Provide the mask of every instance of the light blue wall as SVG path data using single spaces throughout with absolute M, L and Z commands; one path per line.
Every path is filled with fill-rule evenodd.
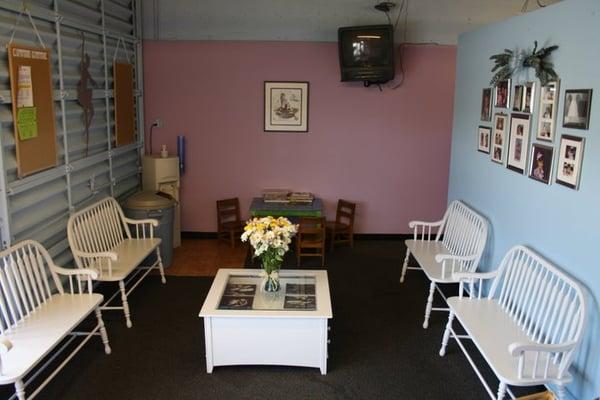
M 462 35 L 459 40 L 449 195 L 449 200 L 462 199 L 488 217 L 493 227 L 482 269 L 488 270 L 496 267 L 504 253 L 515 244 L 524 244 L 535 249 L 583 283 L 589 292 L 589 320 L 585 342 L 577 355 L 574 368 L 575 381 L 567 387 L 574 399 L 588 400 L 600 396 L 600 314 L 598 304 L 600 297 L 600 196 L 600 0 L 568 0 L 552 6 Z M 476 134 L 480 113 L 481 92 L 492 77 L 490 55 L 498 53 L 505 49 L 532 49 L 534 40 L 538 40 L 541 46 L 555 44 L 561 46 L 552 57 L 561 80 L 561 90 L 556 137 L 554 146 L 557 150 L 560 135 L 569 134 L 584 137 L 586 142 L 580 188 L 576 191 L 554 183 L 555 171 L 550 186 L 545 185 L 490 161 L 490 157 L 476 150 Z M 590 88 L 594 90 L 590 129 L 586 131 L 562 128 L 562 115 L 565 89 L 579 89 Z M 539 93 L 538 85 L 531 137 L 535 141 Z M 523 81 L 535 79 L 534 73 L 523 73 L 516 78 Z

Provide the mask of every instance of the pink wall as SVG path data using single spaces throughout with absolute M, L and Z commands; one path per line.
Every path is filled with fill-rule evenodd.
M 265 188 L 281 187 L 313 192 L 325 200 L 327 216 L 333 218 L 336 200 L 341 197 L 358 203 L 356 230 L 363 233 L 408 233 L 407 222 L 412 219 L 438 219 L 446 206 L 455 74 L 456 48 L 451 46 L 408 46 L 404 52 L 406 80 L 396 91 L 386 87 L 382 93 L 375 87 L 365 88 L 359 83 L 340 83 L 337 43 L 177 41 L 176 42 L 144 42 L 145 113 L 146 131 L 155 118 L 161 117 L 166 125 L 154 130 L 154 152 L 166 143 L 171 152 L 175 152 L 177 134 L 185 134 L 187 142 L 187 169 L 182 181 L 182 230 L 187 231 L 216 231 L 215 200 L 238 196 L 246 219 L 250 200 Z M 267 134 L 263 132 L 263 84 L 265 80 L 310 81 L 309 134 Z

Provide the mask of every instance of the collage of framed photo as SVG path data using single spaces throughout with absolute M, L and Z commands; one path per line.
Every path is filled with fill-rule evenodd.
M 540 87 L 539 99 L 536 101 L 536 82 L 519 83 L 512 87 L 512 83 L 509 79 L 499 82 L 493 89 L 483 88 L 480 115 L 480 121 L 489 122 L 493 117 L 492 126 L 479 125 L 477 129 L 477 151 L 490 155 L 491 161 L 504 165 L 511 170 L 528 176 L 533 180 L 549 185 L 554 174 L 555 182 L 578 191 L 581 175 L 585 138 L 564 134 L 560 139 L 560 145 L 557 150 L 552 144 L 557 133 L 556 125 L 559 108 L 559 100 L 561 96 L 559 80 L 549 82 Z M 589 129 L 593 89 L 569 89 L 564 92 L 563 120 L 562 127 L 567 128 L 585 130 Z M 532 127 L 535 101 L 538 105 L 537 112 L 538 124 Z M 503 110 L 512 110 L 510 118 Z M 535 140 L 548 143 L 531 142 L 530 135 Z M 537 128 L 534 136 L 532 129 Z M 496 113 L 492 114 L 495 107 Z

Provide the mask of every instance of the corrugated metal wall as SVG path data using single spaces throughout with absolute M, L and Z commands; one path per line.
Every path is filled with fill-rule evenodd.
M 143 143 L 142 86 L 141 57 L 141 38 L 139 0 L 28 0 L 27 4 L 46 47 L 52 50 L 52 64 L 59 166 L 18 180 L 17 171 L 6 45 L 22 5 L 22 1 L 0 1 L 0 8 L 0 141 L 0 159 L 3 169 L 0 179 L 0 237 L 3 247 L 27 238 L 38 240 L 46 246 L 59 265 L 70 264 L 71 258 L 66 237 L 66 225 L 69 213 L 104 196 L 125 197 L 139 189 L 140 150 Z M 112 63 L 119 37 L 123 40 L 136 74 L 137 143 L 115 149 Z M 77 103 L 77 85 L 79 81 L 82 44 L 82 32 L 85 37 L 85 51 L 91 58 L 90 72 L 96 83 L 93 93 L 94 116 L 89 132 L 89 153 L 85 158 L 85 133 L 83 119 L 83 108 Z M 25 13 L 15 33 L 14 43 L 35 46 L 39 44 Z M 117 59 L 126 60 L 126 54 L 120 45 Z

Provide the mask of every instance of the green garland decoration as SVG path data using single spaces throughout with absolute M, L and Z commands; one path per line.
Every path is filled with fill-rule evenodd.
M 494 87 L 500 82 L 509 79 L 512 75 L 519 67 L 534 68 L 537 77 L 543 86 L 550 82 L 558 79 L 558 75 L 554 69 L 554 65 L 549 59 L 550 54 L 560 47 L 556 45 L 543 48 L 537 50 L 538 46 L 538 42 L 534 41 L 534 49 L 532 53 L 524 58 L 522 65 L 513 65 L 514 55 L 514 51 L 506 49 L 501 53 L 489 57 L 495 64 L 492 70 L 494 75 L 490 83 Z

